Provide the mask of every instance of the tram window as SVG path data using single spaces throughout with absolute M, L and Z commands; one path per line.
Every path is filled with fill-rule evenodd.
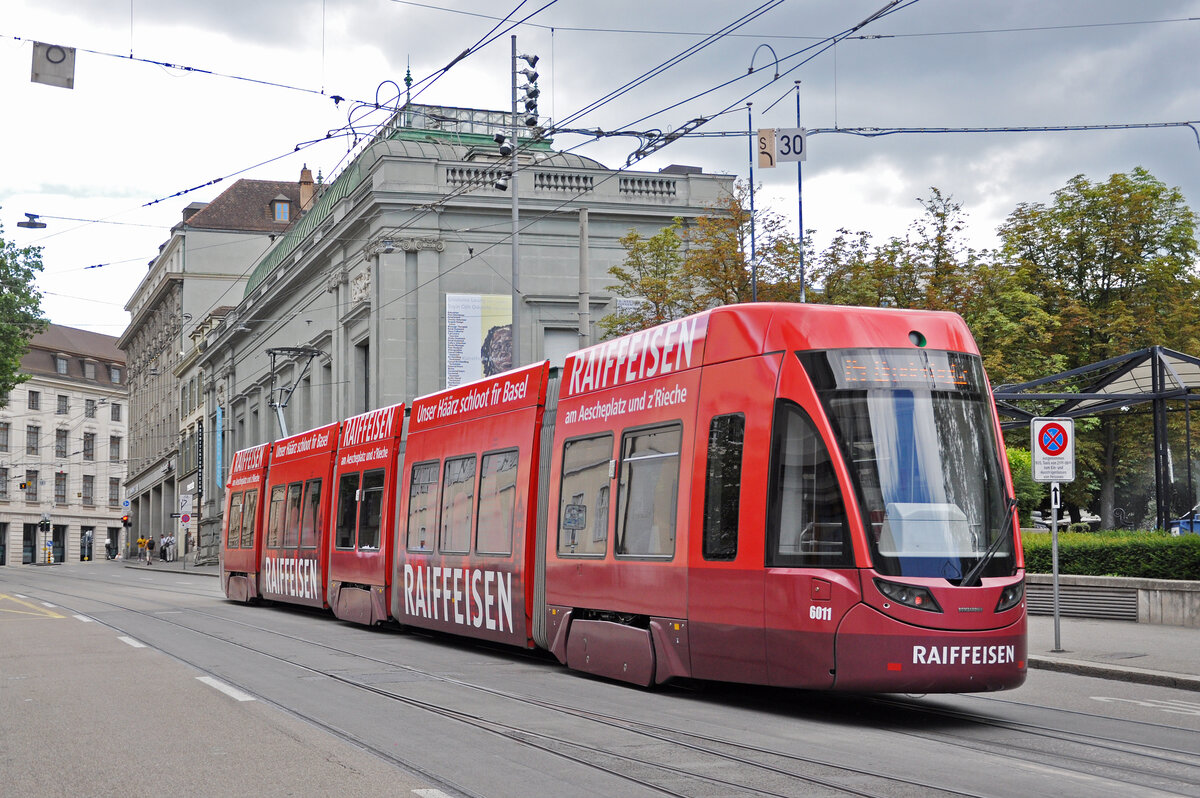
M 283 522 L 286 487 L 281 485 L 272 488 L 268 515 L 267 548 L 276 549 L 280 547 L 281 533 Z
M 364 473 L 360 506 L 358 545 L 360 549 L 370 549 L 374 550 L 379 548 L 383 490 L 386 472 L 381 468 Z
M 766 566 L 835 567 L 853 565 L 844 501 L 828 449 L 808 414 L 794 403 L 779 401 L 773 422 L 770 470 Z
M 254 544 L 255 527 L 257 516 L 258 489 L 246 490 L 243 505 L 241 525 L 241 547 L 245 549 L 253 548 Z
M 518 452 L 513 450 L 484 455 L 481 462 L 480 487 L 476 539 L 476 553 L 508 555 L 512 553 L 512 531 L 515 508 Z
M 606 484 L 599 489 L 596 500 L 596 511 L 592 523 L 592 541 L 604 547 L 608 536 L 608 529 L 610 486 Z
M 407 534 L 407 549 L 414 551 L 432 551 L 433 547 L 432 531 L 436 531 L 435 523 L 437 486 L 440 463 L 432 462 L 413 465 L 410 485 L 409 508 Z
M 662 557 L 674 554 L 680 451 L 682 429 L 680 423 L 666 427 L 640 430 L 623 435 L 614 548 L 616 555 Z
M 300 533 L 300 548 L 315 548 L 317 544 L 320 502 L 322 483 L 322 479 L 314 479 L 308 481 L 305 491 L 305 495 Z
M 736 558 L 738 546 L 738 532 L 745 417 L 741 413 L 714 417 L 710 424 L 707 467 L 704 521 L 703 556 L 709 560 L 732 560 Z
M 607 547 L 605 538 L 596 542 L 591 534 L 586 534 L 589 518 L 594 520 L 601 508 L 587 505 L 587 497 L 599 497 L 601 489 L 607 487 L 610 481 L 609 469 L 613 448 L 613 435 L 610 433 L 595 437 L 570 440 L 564 444 L 560 493 L 559 524 L 557 551 L 561 555 L 604 555 Z M 607 514 L 607 507 L 602 511 Z
M 227 548 L 238 548 L 240 544 L 241 525 L 243 498 L 243 494 L 239 492 L 231 495 L 229 514 L 227 520 Z
M 442 503 L 441 510 L 441 551 L 453 553 L 466 553 L 469 549 L 471 537 L 471 524 L 474 513 L 475 456 L 446 459 L 445 465 Z
M 297 548 L 299 541 L 299 533 L 302 505 L 302 495 L 303 483 L 297 482 L 288 486 L 287 499 L 287 509 L 284 526 L 283 548 Z
M 339 480 L 335 546 L 340 549 L 348 549 L 353 547 L 357 509 L 357 499 L 360 476 L 358 472 L 342 474 Z

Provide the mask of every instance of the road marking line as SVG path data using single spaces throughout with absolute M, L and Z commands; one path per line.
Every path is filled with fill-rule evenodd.
M 132 638 L 125 636 L 119 636 L 118 639 L 130 646 L 137 648 L 142 648 L 146 647 L 146 645 Z
M 76 614 L 73 617 L 82 622 L 93 622 L 93 619 L 83 615 Z
M 6 595 L 0 593 L 0 601 L 10 601 L 25 608 L 28 611 L 17 610 L 13 610 L 0 605 L 0 615 L 21 615 L 48 618 L 61 618 L 65 617 L 52 611 L 38 607 L 28 601 L 21 600 L 25 595 L 18 598 L 19 594 Z
M 450 798 L 449 794 L 437 789 L 433 789 L 428 788 L 424 789 L 416 789 L 412 790 L 412 793 L 421 797 L 422 798 Z
M 52 608 L 56 608 L 56 605 L 46 602 L 41 602 L 45 607 Z
M 255 701 L 255 698 L 229 685 L 214 678 L 206 676 L 196 677 L 198 680 L 240 702 Z

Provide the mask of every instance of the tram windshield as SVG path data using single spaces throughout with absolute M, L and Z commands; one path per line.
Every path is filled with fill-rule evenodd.
M 854 482 L 875 568 L 882 573 L 897 576 L 942 577 L 957 584 L 996 545 L 995 553 L 982 572 L 983 576 L 1011 575 L 1015 570 L 1013 535 L 1006 522 L 1007 502 L 988 391 L 979 357 L 961 353 L 924 350 L 846 349 L 797 353 L 818 392 Z

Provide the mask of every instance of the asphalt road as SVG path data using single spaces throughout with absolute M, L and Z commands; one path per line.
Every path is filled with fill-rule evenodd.
M 544 656 L 474 645 L 448 638 L 357 628 L 324 614 L 273 606 L 242 606 L 225 602 L 214 579 L 95 563 L 56 568 L 0 568 L 0 795 L 382 795 L 555 796 L 912 795 L 1200 796 L 1200 698 L 1193 692 L 1033 670 L 1025 687 L 1007 693 L 952 696 L 854 696 L 692 683 L 645 691 L 572 673 Z

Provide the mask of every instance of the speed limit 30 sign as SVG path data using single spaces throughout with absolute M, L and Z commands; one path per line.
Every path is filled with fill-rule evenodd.
M 1050 418 L 1042 417 L 1031 420 L 1032 454 L 1032 475 L 1034 480 L 1040 482 L 1069 482 L 1075 480 L 1075 468 L 1073 418 Z

